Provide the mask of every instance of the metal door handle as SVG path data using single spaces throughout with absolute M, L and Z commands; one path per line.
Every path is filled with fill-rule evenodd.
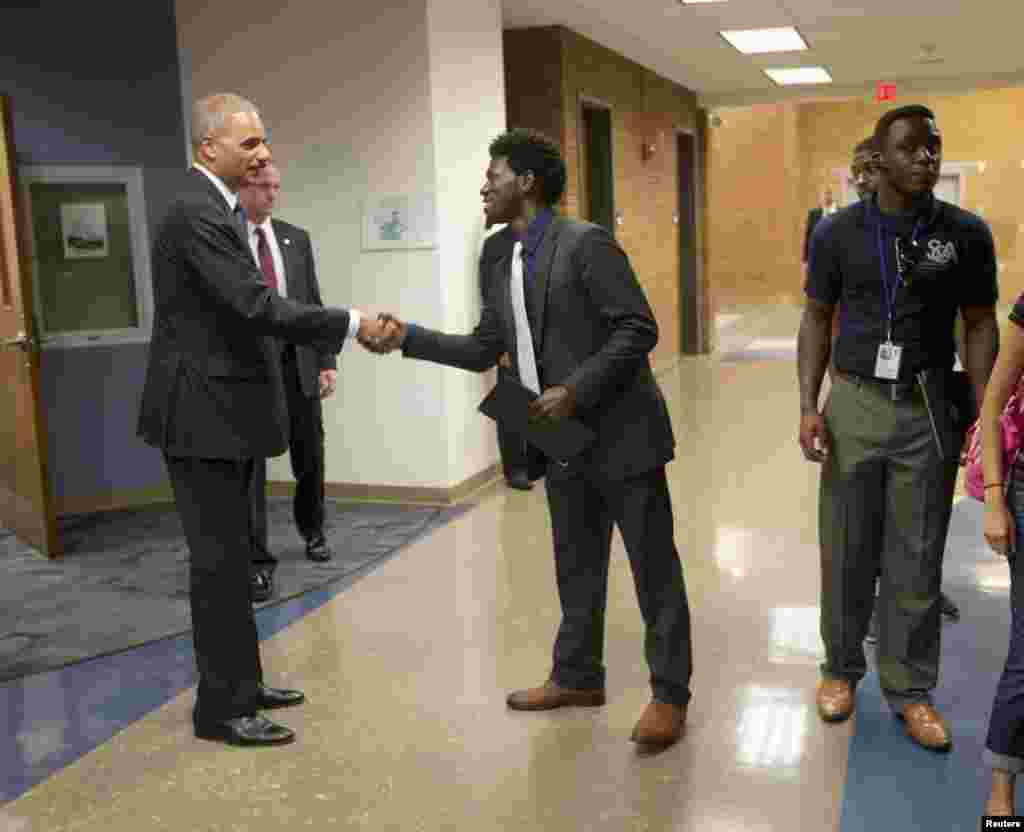
M 32 349 L 33 341 L 25 332 L 19 332 L 16 338 L 6 338 L 0 339 L 0 346 L 9 347 L 18 347 L 25 351 Z

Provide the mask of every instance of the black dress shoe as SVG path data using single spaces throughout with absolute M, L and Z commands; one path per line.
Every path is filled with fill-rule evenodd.
M 268 600 L 272 597 L 274 590 L 272 574 L 268 571 L 262 570 L 256 570 L 251 576 L 251 592 L 253 602 L 263 602 Z
M 940 608 L 942 615 L 946 616 L 953 620 L 959 620 L 961 614 L 957 605 L 944 593 L 940 593 Z
M 332 554 L 326 543 L 323 533 L 318 533 L 307 539 L 306 550 L 307 558 L 316 562 L 325 562 L 331 560 Z
M 249 746 L 263 746 L 287 744 L 295 740 L 295 733 L 290 729 L 277 724 L 259 715 L 244 716 L 202 726 L 195 725 L 195 735 L 202 739 L 222 741 L 232 745 Z
M 514 489 L 528 491 L 532 489 L 532 485 L 525 472 L 515 472 L 506 477 L 506 483 L 509 487 Z
M 305 701 L 304 693 L 296 690 L 278 689 L 264 686 L 260 688 L 255 707 L 262 710 L 286 707 L 297 705 Z

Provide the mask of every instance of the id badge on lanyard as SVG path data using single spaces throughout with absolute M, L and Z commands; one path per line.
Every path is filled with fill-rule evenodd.
M 902 277 L 903 266 L 900 261 L 896 283 L 890 288 L 887 250 L 882 229 L 881 213 L 878 211 L 876 228 L 879 253 L 881 263 L 883 296 L 885 301 L 887 320 L 886 340 L 878 348 L 875 367 L 875 376 L 880 379 L 891 381 L 898 381 L 903 347 L 892 342 L 892 333 L 896 296 Z M 919 222 L 913 234 L 915 241 L 920 229 Z
M 902 352 L 902 346 L 893 344 L 888 338 L 885 343 L 879 345 L 875 368 L 875 376 L 880 379 L 894 381 L 898 379 Z

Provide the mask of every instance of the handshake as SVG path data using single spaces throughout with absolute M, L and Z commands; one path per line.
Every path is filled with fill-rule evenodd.
M 378 354 L 387 354 L 401 347 L 405 339 L 408 325 L 393 316 L 387 313 L 378 315 L 376 319 L 365 317 L 361 320 L 357 336 L 358 342 L 369 351 Z

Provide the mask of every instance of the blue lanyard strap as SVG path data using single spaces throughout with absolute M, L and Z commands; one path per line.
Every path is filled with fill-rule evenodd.
M 896 298 L 899 287 L 902 282 L 902 269 L 898 269 L 898 273 L 895 282 L 890 281 L 888 250 L 882 225 L 882 214 L 876 203 L 876 236 L 882 273 L 883 295 L 886 307 L 887 329 L 887 343 L 892 343 L 892 331 Z M 912 233 L 912 245 L 916 246 L 918 237 L 923 227 L 923 218 L 918 218 Z

